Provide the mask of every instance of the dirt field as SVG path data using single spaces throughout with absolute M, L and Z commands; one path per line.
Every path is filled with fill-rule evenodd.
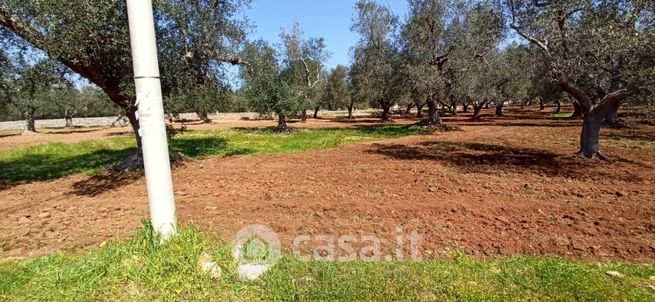
M 629 129 L 603 130 L 602 149 L 614 159 L 610 163 L 574 157 L 580 129 L 578 120 L 555 120 L 539 112 L 521 113 L 517 108 L 502 118 L 494 118 L 489 110 L 480 122 L 472 121 L 469 114 L 446 118 L 446 122 L 459 130 L 302 153 L 205 159 L 184 164 L 173 171 L 179 217 L 182 222 L 192 221 L 227 241 L 231 241 L 236 231 L 248 224 L 266 224 L 280 234 L 283 246 L 289 247 L 293 237 L 303 234 L 358 235 L 371 233 L 387 239 L 390 247 L 399 226 L 406 233 L 416 230 L 423 238 L 423 257 L 446 257 L 459 250 L 478 256 L 526 254 L 556 256 L 579 259 L 611 259 L 650 262 L 655 261 L 655 126 L 631 122 Z M 16 185 L 0 191 L 0 243 L 4 256 L 24 257 L 51 253 L 60 250 L 76 251 L 109 239 L 124 236 L 140 226 L 140 219 L 148 217 L 144 179 L 138 175 L 111 180 L 75 175 L 58 180 Z M 47 142 L 71 142 L 119 135 L 128 129 L 79 129 L 72 132 L 52 131 L 31 136 L 11 136 L 0 138 L 0 151 Z M 194 125 L 189 129 L 214 129 L 273 126 L 274 121 L 232 121 L 206 125 Z M 323 120 L 310 120 L 307 124 L 293 123 L 293 127 L 339 127 L 376 123 L 371 119 L 360 119 L 355 124 Z M 397 119 L 398 123 L 414 123 L 414 119 Z

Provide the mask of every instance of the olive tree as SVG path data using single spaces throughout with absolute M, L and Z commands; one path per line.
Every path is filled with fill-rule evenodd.
M 473 105 L 475 119 L 480 118 L 480 112 L 484 106 L 499 99 L 501 90 L 509 83 L 509 79 L 502 75 L 503 67 L 502 55 L 499 46 L 505 35 L 504 21 L 501 14 L 491 2 L 479 2 L 465 8 L 461 21 L 451 27 L 452 42 L 455 46 L 449 56 L 448 72 L 455 96 L 461 98 L 465 103 Z
M 323 88 L 323 92 L 321 97 L 322 105 L 332 109 L 344 108 L 342 106 L 348 107 L 349 117 L 352 117 L 352 110 L 353 104 L 350 97 L 350 89 L 348 81 L 348 68 L 342 65 L 338 65 L 333 69 L 330 72 Z M 314 114 L 314 118 L 316 118 L 318 114 L 319 106 L 316 106 Z
M 320 37 L 315 37 L 305 38 L 303 31 L 299 23 L 294 23 L 290 28 L 283 31 L 280 35 L 283 45 L 283 62 L 285 66 L 286 77 L 289 84 L 295 86 L 299 94 L 297 97 L 299 109 L 302 113 L 302 120 L 305 121 L 307 117 L 306 110 L 310 107 L 319 103 L 320 93 L 320 89 L 325 80 L 325 73 L 323 67 L 330 55 L 327 51 L 324 39 Z
M 277 133 L 284 133 L 288 132 L 287 121 L 287 117 L 289 113 L 297 110 L 300 96 L 302 92 L 288 77 L 289 74 L 282 65 L 278 63 L 278 51 L 263 40 L 246 44 L 243 57 L 249 63 L 241 68 L 241 73 L 244 80 L 244 91 L 252 107 L 261 114 L 276 113 L 278 120 Z
M 391 107 L 400 97 L 403 93 L 402 86 L 402 76 L 398 71 L 401 67 L 400 53 L 394 39 L 398 26 L 398 19 L 388 8 L 370 0 L 358 0 L 355 5 L 357 12 L 351 30 L 359 34 L 360 38 L 353 51 L 354 57 L 354 62 L 351 70 L 356 98 L 368 101 L 370 104 L 379 106 L 383 109 L 382 119 L 388 122 L 391 118 Z
M 443 124 L 438 114 L 437 104 L 442 96 L 451 92 L 450 82 L 446 80 L 443 74 L 445 70 L 444 66 L 447 62 L 449 53 L 452 47 L 445 42 L 445 34 L 447 23 L 449 1 L 439 0 L 409 0 L 410 11 L 408 18 L 401 31 L 401 42 L 403 46 L 404 64 L 404 69 L 407 80 L 411 83 L 410 93 L 411 97 L 419 108 L 419 98 L 424 96 L 428 109 L 428 116 L 424 124 L 434 128 L 442 128 Z
M 599 147 L 599 138 L 602 122 L 609 116 L 615 116 L 620 104 L 631 99 L 653 97 L 653 67 L 655 63 L 655 33 L 653 29 L 655 10 L 655 3 L 649 0 L 575 0 L 565 1 L 543 0 L 507 0 L 507 7 L 512 29 L 522 38 L 539 49 L 547 62 L 551 77 L 563 91 L 570 95 L 580 107 L 583 118 L 579 154 L 589 158 L 605 158 Z
M 63 98 L 70 97 L 73 84 L 66 76 L 69 71 L 57 62 L 45 59 L 31 65 L 21 60 L 16 65 L 17 71 L 16 76 L 13 80 L 11 95 L 11 105 L 15 107 L 22 115 L 26 124 L 24 131 L 28 133 L 36 132 L 35 123 L 37 111 L 48 107 Z
M 0 0 L 0 35 L 5 41 L 22 46 L 30 46 L 38 49 L 96 85 L 104 91 L 112 102 L 124 110 L 135 132 L 138 133 L 139 124 L 137 119 L 129 39 L 126 4 L 124 0 L 73 0 L 69 1 L 51 0 L 34 1 L 12 0 Z M 214 67 L 216 62 L 240 63 L 239 59 L 233 56 L 231 39 L 240 35 L 233 32 L 244 26 L 235 20 L 237 9 L 248 4 L 248 0 L 211 1 L 207 0 L 193 1 L 162 0 L 157 2 L 155 13 L 157 19 L 156 28 L 159 37 L 162 78 L 165 92 L 177 85 L 175 75 L 183 68 L 194 71 L 196 75 L 205 74 L 203 68 Z M 140 137 L 136 135 L 137 144 L 140 148 Z M 186 81 L 178 85 L 185 85 L 190 83 Z

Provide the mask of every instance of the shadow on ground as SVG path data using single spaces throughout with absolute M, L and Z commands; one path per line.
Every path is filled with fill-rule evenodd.
M 426 142 L 413 146 L 394 144 L 374 144 L 370 153 L 380 154 L 402 160 L 424 160 L 437 161 L 446 165 L 456 167 L 464 173 L 477 173 L 496 174 L 500 172 L 528 173 L 553 177 L 563 177 L 575 179 L 595 179 L 601 177 L 610 177 L 627 181 L 641 181 L 640 177 L 630 172 L 609 174 L 595 169 L 599 165 L 612 164 L 602 161 L 584 159 L 572 154 L 566 155 L 554 153 L 544 150 L 528 148 L 518 148 L 491 144 L 442 141 L 438 142 Z M 620 165 L 628 165 L 646 169 L 653 168 L 648 165 L 619 158 L 613 160 Z
M 98 128 L 91 128 L 91 129 L 78 126 L 79 127 L 69 128 L 47 128 L 51 132 L 43 132 L 48 135 L 57 134 L 71 134 L 88 133 L 97 132 L 102 130 L 104 129 Z
M 105 171 L 103 173 L 89 177 L 83 180 L 74 183 L 71 188 L 70 194 L 81 196 L 95 197 L 101 194 L 130 184 L 140 179 L 144 176 L 142 171 L 117 172 Z
M 19 133 L 0 133 L 0 138 L 10 137 L 22 135 Z
M 99 194 L 100 192 L 119 187 L 138 179 L 132 176 L 126 177 L 119 174 L 109 174 L 105 171 L 108 167 L 127 159 L 138 151 L 133 147 L 127 147 L 123 149 L 96 149 L 74 154 L 67 154 L 63 151 L 59 154 L 36 154 L 27 152 L 21 155 L 19 159 L 0 161 L 0 191 L 18 184 L 35 181 L 47 181 L 78 173 L 87 173 L 91 175 L 88 179 L 80 182 L 75 185 L 74 191 L 87 195 Z M 197 138 L 172 139 L 170 147 L 171 151 L 193 158 L 216 154 L 227 156 L 246 154 L 250 153 L 250 149 L 231 149 L 225 139 L 213 137 L 201 137 Z

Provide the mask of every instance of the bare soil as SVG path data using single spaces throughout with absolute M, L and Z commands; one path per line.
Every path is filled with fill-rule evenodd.
M 479 257 L 499 255 L 545 255 L 587 260 L 609 259 L 652 262 L 655 258 L 655 126 L 633 122 L 625 129 L 603 129 L 602 149 L 613 159 L 608 162 L 575 157 L 581 121 L 548 119 L 549 113 L 525 112 L 517 108 L 506 108 L 507 117 L 495 118 L 487 110 L 481 121 L 473 121 L 468 113 L 444 119 L 459 130 L 301 153 L 221 158 L 213 157 L 186 163 L 173 169 L 179 219 L 183 222 L 193 222 L 229 243 L 238 230 L 249 224 L 266 224 L 279 234 L 287 251 L 295 236 L 326 234 L 333 236 L 373 234 L 388 241 L 383 243 L 389 249 L 400 229 L 406 234 L 416 230 L 423 238 L 422 255 L 429 258 L 444 258 L 460 250 Z M 16 185 L 0 191 L 0 244 L 4 256 L 29 257 L 62 250 L 77 251 L 133 232 L 148 214 L 144 179 L 139 173 L 105 177 L 72 176 L 52 181 Z M 106 129 L 89 132 L 41 135 L 56 137 L 56 141 L 71 142 L 114 135 Z M 239 127 L 266 127 L 274 125 L 274 121 L 231 121 L 227 123 L 191 126 L 198 129 L 219 129 Z M 352 123 L 336 120 L 310 120 L 307 124 L 293 123 L 294 127 L 340 127 L 374 123 L 372 119 L 362 119 Z M 0 139 L 0 149 L 35 144 L 32 137 L 14 136 Z M 398 123 L 413 123 L 413 118 L 397 118 Z

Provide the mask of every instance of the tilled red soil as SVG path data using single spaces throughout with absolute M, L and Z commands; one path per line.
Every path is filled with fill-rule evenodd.
M 643 125 L 630 129 L 604 131 L 603 149 L 614 159 L 610 162 L 580 159 L 572 154 L 576 149 L 580 122 L 529 119 L 522 115 L 474 122 L 465 117 L 446 119 L 460 130 L 303 153 L 204 159 L 187 163 L 174 169 L 174 180 L 180 221 L 192 222 L 230 242 L 238 230 L 249 224 L 265 224 L 278 233 L 286 250 L 291 247 L 293 238 L 299 235 L 375 235 L 387 241 L 384 246 L 390 249 L 400 228 L 404 235 L 416 230 L 422 237 L 421 251 L 424 257 L 446 257 L 459 250 L 478 256 L 526 254 L 556 256 L 579 259 L 611 259 L 652 262 L 655 258 L 655 127 Z M 35 256 L 62 250 L 78 250 L 109 239 L 124 236 L 140 226 L 140 219 L 148 217 L 144 179 L 140 176 L 109 180 L 76 175 L 54 181 L 14 185 L 0 191 L 0 242 L 5 256 Z

